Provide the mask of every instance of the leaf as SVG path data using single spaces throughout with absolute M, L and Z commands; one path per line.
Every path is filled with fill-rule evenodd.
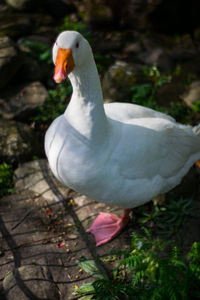
M 176 259 L 172 259 L 171 262 L 174 266 L 182 268 L 187 269 L 187 267 L 185 263 L 181 261 Z
M 84 296 L 78 299 L 81 300 L 89 300 L 94 299 L 93 296 L 94 295 L 88 295 Z
M 86 283 L 76 289 L 73 293 L 73 295 L 81 295 L 88 294 L 90 295 L 95 293 L 94 286 L 93 288 L 93 283 Z M 91 299 L 90 297 L 89 299 Z
M 58 248 L 60 248 L 64 246 L 65 244 L 63 241 L 61 243 L 60 241 L 57 245 Z
M 81 259 L 77 262 L 80 267 L 86 272 L 90 275 L 94 277 L 99 279 L 103 279 L 104 277 L 100 271 L 97 265 L 94 260 L 85 258 L 86 257 L 81 257 Z
M 53 211 L 49 208 L 46 208 L 46 213 L 51 216 L 53 215 Z

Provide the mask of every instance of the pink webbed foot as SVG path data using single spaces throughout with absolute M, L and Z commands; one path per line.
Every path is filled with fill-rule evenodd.
M 125 209 L 127 210 L 124 210 L 121 217 L 116 216 L 115 214 L 105 213 L 100 213 L 93 223 L 92 225 L 87 231 L 93 234 L 95 238 L 97 247 L 98 246 L 107 243 L 119 234 L 129 221 L 129 217 L 130 209 Z

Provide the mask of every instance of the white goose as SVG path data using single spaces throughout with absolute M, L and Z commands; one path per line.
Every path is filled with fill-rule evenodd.
M 200 130 L 199 126 L 194 127 L 177 124 L 174 119 L 164 114 L 136 105 L 125 103 L 113 103 L 103 105 L 103 100 L 101 87 L 91 48 L 88 42 L 76 31 L 65 31 L 59 35 L 53 47 L 53 59 L 55 66 L 54 80 L 59 83 L 69 77 L 73 88 L 72 98 L 64 114 L 55 119 L 47 131 L 45 138 L 45 150 L 53 173 L 63 184 L 99 202 L 118 205 L 124 208 L 123 213 L 120 218 L 113 214 L 101 213 L 96 219 L 89 230 L 95 237 L 97 246 L 107 242 L 117 235 L 128 222 L 130 209 L 148 202 L 154 197 L 168 191 L 180 183 L 181 179 L 200 156 Z

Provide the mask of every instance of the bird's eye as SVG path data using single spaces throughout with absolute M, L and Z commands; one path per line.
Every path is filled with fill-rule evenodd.
M 79 43 L 77 42 L 76 44 L 76 48 L 79 48 Z

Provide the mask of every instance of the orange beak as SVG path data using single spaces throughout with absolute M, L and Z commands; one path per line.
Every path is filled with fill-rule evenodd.
M 64 80 L 65 80 L 68 75 L 73 69 L 75 65 L 74 62 L 71 49 L 65 49 L 59 48 L 57 54 L 55 66 L 54 79 L 56 83 L 60 83 Z

